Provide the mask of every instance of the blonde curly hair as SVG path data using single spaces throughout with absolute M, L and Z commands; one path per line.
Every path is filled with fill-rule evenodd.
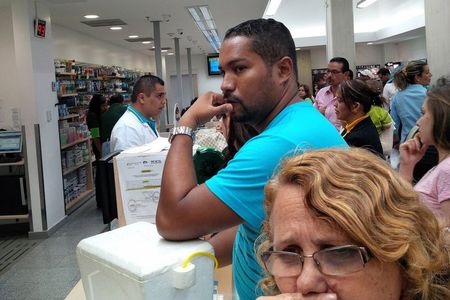
M 273 239 L 270 222 L 269 221 L 277 192 L 281 185 L 290 184 L 299 185 L 305 192 L 305 204 L 315 216 L 340 228 L 359 245 L 367 247 L 376 258 L 383 262 L 397 262 L 402 267 L 406 284 L 401 299 L 443 300 L 450 299 L 449 277 L 450 248 L 444 232 L 431 211 L 423 205 L 413 187 L 390 167 L 387 163 L 366 150 L 359 148 L 351 148 L 350 150 L 334 149 L 312 151 L 287 159 L 279 172 L 265 187 L 266 198 L 265 205 L 267 214 L 263 227 L 263 234 L 268 237 L 258 248 L 258 257 L 271 246 Z M 265 293 L 270 295 L 279 294 L 274 278 L 267 274 L 260 284 Z

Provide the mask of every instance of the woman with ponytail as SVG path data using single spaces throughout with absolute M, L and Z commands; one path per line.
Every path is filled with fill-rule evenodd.
M 395 129 L 394 134 L 400 137 L 400 142 L 404 142 L 409 132 L 414 126 L 416 122 L 421 116 L 421 109 L 426 97 L 427 90 L 424 86 L 429 85 L 432 75 L 426 62 L 420 61 L 411 61 L 401 70 L 395 73 L 394 78 L 394 84 L 399 90 L 399 92 L 393 96 L 391 104 L 391 115 L 395 124 Z

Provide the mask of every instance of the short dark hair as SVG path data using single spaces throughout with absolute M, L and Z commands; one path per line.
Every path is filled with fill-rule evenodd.
M 382 76 L 386 75 L 390 75 L 390 73 L 389 69 L 385 68 L 380 68 L 378 72 L 377 71 L 377 75 L 381 75 Z
M 261 19 L 248 20 L 230 29 L 226 32 L 224 40 L 238 36 L 244 36 L 250 38 L 252 41 L 252 50 L 264 60 L 267 66 L 271 67 L 274 63 L 283 57 L 287 56 L 292 60 L 296 82 L 298 77 L 297 62 L 295 44 L 288 28 L 284 24 L 273 19 Z
M 436 84 L 431 87 L 428 92 L 428 97 L 426 103 L 426 105 L 432 115 L 433 123 L 432 133 L 434 142 L 438 147 L 448 150 L 450 150 L 450 77 L 442 77 L 437 80 Z
M 342 100 L 349 109 L 353 103 L 359 103 L 362 105 L 364 113 L 369 112 L 373 103 L 373 98 L 378 97 L 375 92 L 371 90 L 365 82 L 361 80 L 349 80 L 341 82 L 339 86 L 340 91 L 342 95 Z
M 154 89 L 156 84 L 160 84 L 160 85 L 164 86 L 164 81 L 158 77 L 153 75 L 144 75 L 139 78 L 134 85 L 133 90 L 131 97 L 131 102 L 134 103 L 136 102 L 138 94 L 143 93 L 147 96 L 149 96 Z
M 122 104 L 124 101 L 124 99 L 122 95 L 120 94 L 115 94 L 110 97 L 109 102 L 111 104 L 117 103 Z
M 87 111 L 92 112 L 100 116 L 101 112 L 101 106 L 107 102 L 107 100 L 104 95 L 97 93 L 96 95 L 95 93 L 89 103 L 89 107 Z
M 348 60 L 342 57 L 334 57 L 329 61 L 330 63 L 334 62 L 342 64 L 342 73 L 344 73 L 350 70 L 349 64 Z

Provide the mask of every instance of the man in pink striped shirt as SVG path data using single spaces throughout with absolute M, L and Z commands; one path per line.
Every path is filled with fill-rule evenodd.
M 341 123 L 336 117 L 334 104 L 335 102 L 335 94 L 338 87 L 341 82 L 345 80 L 349 80 L 350 73 L 349 64 L 345 58 L 341 57 L 335 57 L 330 60 L 328 65 L 327 74 L 327 78 L 329 86 L 323 88 L 317 93 L 314 106 L 339 130 L 341 127 Z

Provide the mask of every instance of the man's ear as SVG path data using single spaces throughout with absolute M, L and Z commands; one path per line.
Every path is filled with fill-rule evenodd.
M 348 71 L 346 71 L 342 74 L 344 74 L 344 79 L 346 80 L 350 80 L 350 72 Z
M 293 68 L 294 68 L 293 62 L 291 58 L 287 56 L 283 56 L 276 64 L 277 70 L 278 76 L 279 74 L 280 83 L 286 83 L 292 75 L 295 72 Z
M 141 104 L 143 104 L 145 102 L 144 95 L 143 93 L 139 93 L 138 95 L 138 99 Z

